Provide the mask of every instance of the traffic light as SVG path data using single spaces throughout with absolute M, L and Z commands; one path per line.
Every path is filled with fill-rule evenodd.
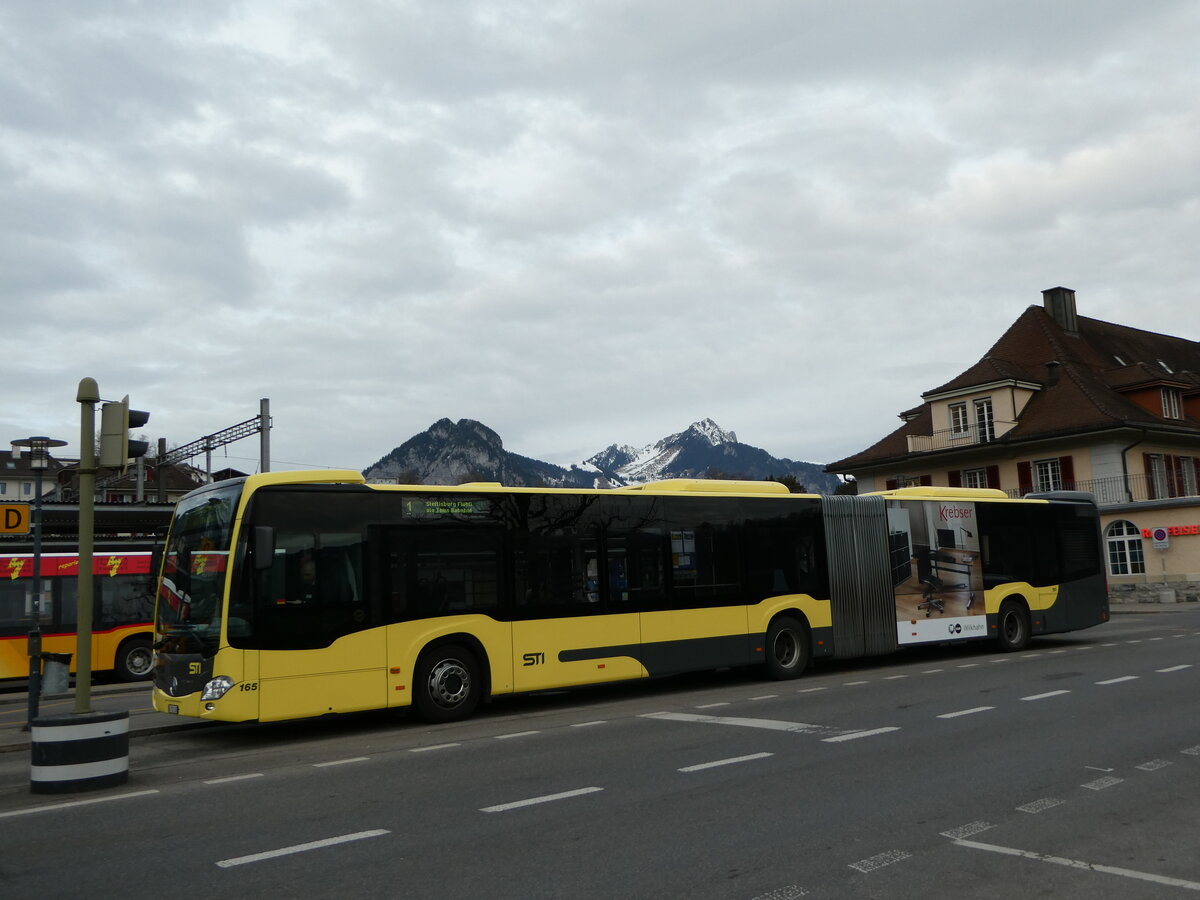
M 129 439 L 130 428 L 140 428 L 146 424 L 150 416 L 148 412 L 130 409 L 128 394 L 120 402 L 104 402 L 101 412 L 101 432 L 99 466 L 107 468 L 115 468 L 123 473 L 130 459 L 134 459 L 145 455 L 149 448 L 148 442 Z

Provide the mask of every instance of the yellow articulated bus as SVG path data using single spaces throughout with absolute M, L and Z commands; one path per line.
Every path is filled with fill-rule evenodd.
M 149 680 L 153 663 L 152 642 L 155 593 L 154 555 L 151 551 L 119 548 L 93 553 L 93 628 L 91 646 L 92 669 L 96 672 L 112 671 L 123 681 Z M 34 555 L 27 553 L 0 555 L 0 679 L 25 678 L 29 676 L 28 635 L 33 619 Z M 71 671 L 75 671 L 77 598 L 79 559 L 75 553 L 41 553 L 39 560 L 42 580 L 39 625 L 42 652 L 72 656 Z
M 1007 650 L 1021 649 L 1033 635 L 1082 629 L 1108 620 L 1108 604 L 1096 507 L 1088 494 L 1065 493 L 1010 499 L 997 490 L 911 488 L 861 496 L 793 495 L 774 482 L 674 480 L 615 490 L 507 488 L 491 482 L 438 487 L 367 485 L 357 472 L 268 473 L 214 484 L 192 492 L 178 503 L 165 550 L 155 618 L 154 708 L 164 712 L 221 721 L 268 721 L 410 705 L 429 722 L 463 718 L 491 696 L 735 666 L 759 666 L 773 679 L 798 677 L 814 658 L 885 654 L 907 645 L 994 637 Z

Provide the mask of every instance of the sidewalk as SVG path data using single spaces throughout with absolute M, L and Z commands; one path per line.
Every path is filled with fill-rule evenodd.
M 129 711 L 129 738 L 141 737 L 193 727 L 212 727 L 212 723 L 200 722 L 160 713 L 152 709 L 150 700 L 151 686 L 149 682 L 92 685 L 90 708 L 92 712 Z M 30 735 L 26 728 L 28 716 L 28 692 L 22 690 L 9 693 L 0 693 L 0 753 L 29 750 Z M 75 700 L 75 687 L 72 679 L 70 692 L 42 697 L 39 703 L 38 718 L 71 716 L 74 712 Z
M 195 727 L 213 727 L 213 723 L 172 716 L 154 711 L 150 705 L 150 682 L 140 682 L 131 684 L 109 684 L 93 685 L 91 691 L 93 711 L 128 710 L 130 714 L 129 731 L 130 739 Z M 0 693 L 0 753 L 29 750 L 29 733 L 25 730 L 28 700 L 27 692 Z M 1167 614 L 1200 609 L 1200 604 L 1188 603 L 1161 604 L 1155 603 L 1115 603 L 1110 606 L 1111 615 L 1142 614 Z M 39 706 L 39 717 L 71 715 L 74 707 L 74 686 L 69 693 L 43 698 Z

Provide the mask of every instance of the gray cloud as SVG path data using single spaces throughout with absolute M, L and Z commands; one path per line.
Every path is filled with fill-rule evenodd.
M 0 376 L 11 386 L 0 423 L 11 438 L 42 432 L 78 442 L 77 381 L 85 375 L 154 413 L 147 433 L 179 445 L 257 414 L 259 397 L 272 398 L 274 455 L 283 464 L 363 467 L 442 416 L 480 418 L 518 452 L 568 464 L 613 442 L 646 443 L 706 416 L 776 454 L 821 462 L 857 451 L 894 427 L 896 414 L 976 360 L 1044 287 L 1077 288 L 1081 314 L 1194 338 L 1200 130 L 1194 43 L 1200 12 L 1196 2 L 887 3 L 752 2 L 711 10 L 677 0 L 616 3 L 246 2 L 184 7 L 130 3 L 11 3 L 0 11 L 0 303 L 9 351 L 0 356 Z M 230 447 L 229 464 L 253 469 L 254 445 Z

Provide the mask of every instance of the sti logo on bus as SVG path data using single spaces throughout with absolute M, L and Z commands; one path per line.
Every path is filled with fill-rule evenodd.
M 545 662 L 545 656 L 544 652 L 533 652 L 523 654 L 523 666 L 528 667 L 546 663 Z

